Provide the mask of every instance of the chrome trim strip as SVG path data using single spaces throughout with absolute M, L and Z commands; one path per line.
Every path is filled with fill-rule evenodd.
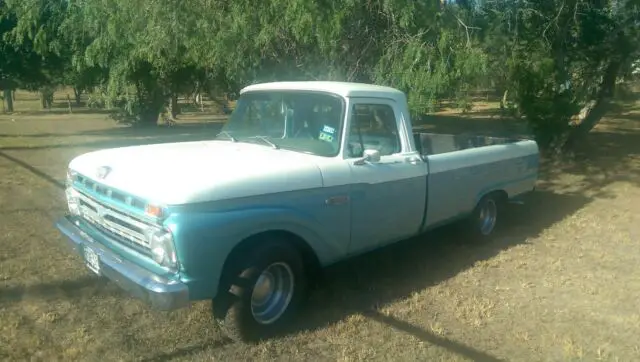
M 119 256 L 83 231 L 75 224 L 69 215 L 58 220 L 55 225 L 66 238 L 74 250 L 82 256 L 84 248 L 91 248 L 98 256 L 100 267 L 100 274 L 114 282 L 121 288 L 138 298 L 145 301 L 160 310 L 173 310 L 189 306 L 189 290 L 187 285 L 179 281 L 169 279 L 151 272 Z

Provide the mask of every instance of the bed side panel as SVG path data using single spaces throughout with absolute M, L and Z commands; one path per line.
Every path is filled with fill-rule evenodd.
M 487 146 L 427 156 L 430 169 L 428 189 L 429 206 L 427 210 L 427 219 L 424 228 L 430 228 L 468 215 L 473 209 L 481 197 L 490 191 L 504 190 L 510 198 L 532 190 L 537 179 L 538 163 L 538 147 L 534 141 L 525 141 Z

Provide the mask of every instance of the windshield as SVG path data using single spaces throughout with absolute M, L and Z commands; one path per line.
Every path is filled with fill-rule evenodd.
M 235 141 L 262 144 L 267 147 L 287 149 L 305 153 L 328 157 L 336 156 L 340 150 L 340 143 L 344 114 L 344 100 L 337 96 L 323 93 L 311 92 L 267 91 L 255 91 L 242 94 L 238 100 L 234 111 L 217 139 L 229 139 Z

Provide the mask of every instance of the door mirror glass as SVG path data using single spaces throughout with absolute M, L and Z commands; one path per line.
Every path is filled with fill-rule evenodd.
M 380 152 L 377 150 L 369 149 L 365 149 L 363 153 L 363 157 L 359 159 L 354 162 L 354 165 L 363 165 L 368 162 L 369 163 L 376 163 L 380 161 L 381 157 Z
M 363 157 L 369 162 L 376 163 L 374 162 L 379 162 L 381 157 L 380 153 L 378 150 L 370 149 L 365 149 L 363 153 Z

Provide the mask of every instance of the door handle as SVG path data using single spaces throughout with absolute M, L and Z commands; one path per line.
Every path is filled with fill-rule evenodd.
M 413 165 L 417 165 L 422 162 L 423 162 L 422 159 L 421 159 L 417 157 L 408 157 L 405 161 Z

